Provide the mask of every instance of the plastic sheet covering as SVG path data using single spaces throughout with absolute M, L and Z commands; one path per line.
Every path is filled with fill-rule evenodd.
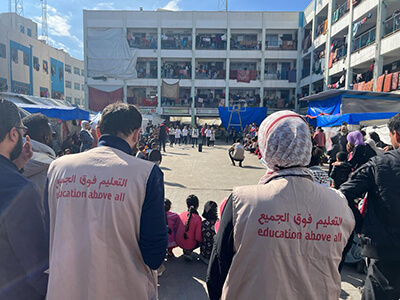
M 321 114 L 331 115 L 332 114 L 340 114 L 340 112 L 341 96 L 339 95 L 334 97 L 323 100 L 310 101 L 307 113 L 307 115 L 313 117 L 317 116 Z
M 101 111 L 109 104 L 119 101 L 123 101 L 124 97 L 123 88 L 120 88 L 116 90 L 109 92 L 99 90 L 90 86 L 89 87 L 89 109 L 97 112 Z
M 348 98 L 343 97 L 342 100 L 341 111 L 344 113 L 353 113 L 386 112 L 400 112 L 400 100 L 390 100 L 375 98 L 362 99 L 360 98 Z
M 122 28 L 98 29 L 88 28 L 87 37 L 88 77 L 107 77 L 121 79 L 128 79 L 137 78 L 136 65 L 138 49 L 130 49 Z
M 325 127 L 340 126 L 343 122 L 347 122 L 348 124 L 357 125 L 364 121 L 375 120 L 389 119 L 393 116 L 397 114 L 397 112 L 382 112 L 378 113 L 357 113 L 338 115 L 325 115 L 317 117 L 317 126 Z
M 178 100 L 179 98 L 179 81 L 173 84 L 169 84 L 163 80 L 162 83 L 162 97 Z
M 241 108 L 240 113 L 240 117 L 242 122 L 243 130 L 246 125 L 254 123 L 258 126 L 260 125 L 262 121 L 266 118 L 267 114 L 267 107 L 259 107 L 257 108 Z M 228 130 L 233 127 L 234 127 L 236 131 L 240 130 L 239 120 L 239 117 L 237 111 L 232 112 L 232 108 L 233 107 L 218 107 L 219 113 L 224 128 Z M 228 128 L 229 120 L 232 113 L 231 124 L 236 124 Z
M 49 118 L 56 118 L 65 121 L 80 119 L 81 120 L 89 120 L 89 112 L 76 107 L 46 106 L 40 106 L 32 104 L 27 104 L 17 103 L 17 107 L 18 106 L 24 109 L 30 113 L 41 113 Z

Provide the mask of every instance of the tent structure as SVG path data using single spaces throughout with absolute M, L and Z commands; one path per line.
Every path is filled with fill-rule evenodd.
M 14 103 L 21 108 L 30 113 L 41 113 L 50 118 L 54 118 L 59 119 L 62 121 L 77 120 L 75 119 L 85 120 L 89 120 L 89 112 L 72 105 L 65 101 L 53 99 L 20 94 L 8 93 L 0 93 L 0 97 L 10 101 Z
M 329 90 L 300 99 L 300 101 L 308 101 L 307 117 L 312 120 L 310 123 L 316 126 L 326 127 L 339 126 L 344 122 L 353 125 L 358 125 L 364 121 L 388 119 L 400 111 L 400 95 L 392 93 L 382 93 L 361 91 L 337 90 Z

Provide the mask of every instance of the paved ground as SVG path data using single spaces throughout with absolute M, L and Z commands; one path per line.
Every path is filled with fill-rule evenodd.
M 164 174 L 166 197 L 172 201 L 172 211 L 180 213 L 186 210 L 185 198 L 190 194 L 195 194 L 200 199 L 200 215 L 206 201 L 213 200 L 219 203 L 228 196 L 234 186 L 255 184 L 266 170 L 256 157 L 251 154 L 247 154 L 242 168 L 232 166 L 227 154 L 228 144 L 218 144 L 213 148 L 204 147 L 201 153 L 189 146 L 176 146 L 172 148 L 167 146 L 161 166 Z M 205 283 L 206 265 L 199 260 L 191 262 L 184 261 L 180 249 L 174 249 L 177 258 L 169 258 L 165 263 L 166 270 L 159 280 L 159 299 L 208 299 Z M 353 266 L 346 266 L 342 275 L 342 290 L 341 299 L 351 299 L 356 300 L 361 299 L 359 288 L 363 283 L 364 276 L 355 272 Z

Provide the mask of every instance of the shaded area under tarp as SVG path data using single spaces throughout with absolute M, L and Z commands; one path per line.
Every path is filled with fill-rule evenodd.
M 267 107 L 259 107 L 257 108 L 240 108 L 240 116 L 242 123 L 243 129 L 247 125 L 254 123 L 259 126 L 263 120 L 267 117 Z M 239 116 L 237 110 L 232 113 L 233 107 L 218 107 L 219 113 L 223 125 L 225 129 L 230 130 L 230 128 L 234 127 L 236 131 L 240 130 L 239 120 Z M 231 124 L 235 124 L 228 127 L 230 117 L 232 112 Z
M 81 109 L 77 107 L 45 106 L 41 106 L 30 104 L 16 103 L 17 105 L 30 113 L 41 113 L 46 116 L 50 118 L 56 118 L 65 121 L 80 119 L 83 120 L 89 120 L 89 112 Z
M 361 123 L 359 122 L 373 120 L 389 119 L 393 116 L 397 114 L 397 112 L 380 112 L 378 113 L 355 113 L 339 115 L 323 115 L 317 116 L 317 126 L 326 127 L 340 126 L 344 122 L 348 122 L 346 123 L 353 125 L 357 125 Z

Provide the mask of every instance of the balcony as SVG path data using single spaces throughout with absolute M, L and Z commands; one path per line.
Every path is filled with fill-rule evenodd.
M 191 50 L 192 48 L 192 38 L 190 34 L 181 34 L 177 33 L 179 34 L 168 34 L 162 35 L 161 48 L 164 49 L 182 49 Z
M 339 7 L 339 8 L 334 11 L 332 17 L 332 24 L 336 23 L 339 19 L 341 19 L 344 15 L 348 13 L 350 8 L 350 0 L 348 0 L 340 6 Z
M 323 34 L 325 35 L 326 34 L 327 26 L 327 19 L 325 19 L 324 22 L 323 22 L 319 25 L 318 26 L 315 34 L 315 38 Z
M 129 29 L 128 30 L 127 39 L 129 46 L 129 47 L 133 48 L 144 49 L 157 49 L 157 35 L 155 32 L 154 34 L 140 33 L 134 32 Z
M 137 73 L 137 78 L 146 78 L 153 79 L 157 78 L 157 61 L 152 61 L 138 60 L 136 67 Z
M 195 79 L 223 79 L 223 81 L 226 77 L 226 71 L 224 68 L 224 62 L 199 62 L 197 63 Z
M 261 50 L 261 41 L 257 40 L 257 34 L 233 34 L 230 42 L 230 46 L 231 50 Z
M 236 81 L 241 82 L 250 83 L 250 81 L 254 81 L 258 79 L 259 79 L 259 71 L 255 70 L 231 70 L 230 73 L 229 79 L 234 80 L 238 80 Z
M 307 68 L 303 68 L 301 72 L 302 76 L 301 79 L 303 79 L 309 76 L 310 76 L 311 73 L 309 72 L 311 71 L 310 67 L 305 67 Z
M 385 37 L 399 30 L 400 30 L 400 13 L 394 15 L 387 20 L 385 22 L 385 28 L 384 35 Z
M 353 53 L 356 51 L 358 51 L 363 48 L 375 42 L 376 30 L 376 28 L 374 27 L 369 30 L 356 38 L 353 43 Z
M 183 63 L 171 62 L 167 62 L 162 65 L 162 69 L 161 72 L 162 78 L 179 79 L 191 79 L 191 63 L 189 62 Z
M 227 43 L 226 41 L 227 39 L 226 34 L 198 34 L 196 37 L 196 49 L 199 50 L 226 50 Z

